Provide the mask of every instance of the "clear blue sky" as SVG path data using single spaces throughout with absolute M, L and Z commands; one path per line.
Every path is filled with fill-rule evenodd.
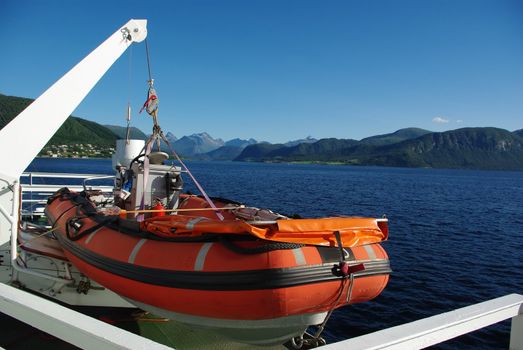
M 268 0 L 206 1 L 57 1 L 0 0 L 0 93 L 35 98 L 107 37 L 131 18 L 148 18 L 149 41 L 153 72 L 160 101 L 159 119 L 163 129 L 180 136 L 204 131 L 226 140 L 236 137 L 281 142 L 311 136 L 318 138 L 330 137 L 358 139 L 407 127 L 419 127 L 435 131 L 449 130 L 469 126 L 493 126 L 513 130 L 523 128 L 523 1 L 483 0 L 448 0 L 274 1 Z M 125 125 L 125 112 L 129 95 L 134 109 L 132 124 L 147 132 L 151 129 L 150 119 L 136 113 L 145 99 L 147 78 L 145 46 L 142 42 L 123 55 L 76 110 L 74 115 L 105 124 Z

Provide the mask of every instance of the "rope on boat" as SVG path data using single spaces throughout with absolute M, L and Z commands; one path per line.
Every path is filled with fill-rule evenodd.
M 79 220 L 81 220 L 89 217 L 93 215 L 87 215 L 83 216 L 74 216 L 70 218 L 65 225 L 66 237 L 72 241 L 80 240 L 79 239 L 103 227 L 112 222 L 116 221 L 118 219 L 115 217 L 109 217 L 103 220 L 97 224 L 85 230 L 80 232 L 81 228 L 83 227 L 83 223 Z M 76 232 L 73 234 L 71 234 L 71 228 Z
M 181 212 L 204 211 L 209 211 L 234 210 L 240 208 L 244 208 L 244 206 L 229 207 L 211 208 L 189 208 L 167 209 L 154 209 L 132 210 L 119 209 L 118 212 L 119 215 L 124 215 L 132 213 L 156 213 Z
M 364 265 L 362 264 L 351 266 L 347 264 L 341 240 L 340 232 L 335 230 L 334 235 L 337 242 L 340 254 L 340 260 L 339 265 L 335 265 L 333 272 L 336 275 L 342 277 L 339 294 L 329 310 L 323 322 L 319 325 L 315 334 L 308 339 L 304 339 L 303 335 L 291 339 L 291 345 L 296 349 L 300 349 L 304 345 L 318 347 L 316 346 L 325 345 L 325 341 L 321 336 L 322 333 L 333 312 L 344 294 L 344 290 L 347 289 L 346 298 L 347 305 L 349 304 L 351 299 L 353 290 L 355 273 L 365 269 Z M 347 281 L 349 281 L 349 286 L 346 288 Z
M 44 232 L 30 239 L 26 240 L 26 241 L 19 244 L 18 245 L 19 248 L 31 242 L 44 236 L 53 232 L 58 229 L 58 226 L 56 226 L 51 229 Z

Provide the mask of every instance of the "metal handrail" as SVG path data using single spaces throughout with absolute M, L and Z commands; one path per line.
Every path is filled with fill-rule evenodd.
M 62 173 L 40 172 L 25 172 L 20 176 L 23 177 L 35 177 L 56 178 L 86 178 L 93 177 L 91 178 L 99 177 L 103 177 L 108 175 L 93 174 L 89 174 L 67 173 Z
M 30 205 L 30 210 L 23 210 L 24 214 L 29 215 L 35 214 L 33 207 L 36 205 L 42 205 L 46 203 L 46 198 L 41 198 L 33 199 L 34 195 L 42 197 L 49 196 L 61 188 L 66 187 L 78 191 L 85 190 L 87 187 L 87 181 L 101 180 L 114 178 L 114 175 L 85 174 L 69 173 L 36 172 L 35 172 L 25 172 L 21 176 L 29 179 L 29 183 L 21 184 L 22 198 L 21 203 Z M 33 181 L 34 178 L 46 178 L 63 179 L 65 183 L 55 184 L 35 184 Z M 113 186 L 105 185 L 100 185 L 95 187 L 105 193 L 109 193 L 113 191 Z M 82 183 L 78 184 L 73 184 L 67 183 L 66 179 L 83 179 Z M 30 198 L 24 198 L 23 194 L 30 194 Z
M 113 175 L 108 175 L 104 176 L 92 176 L 84 179 L 83 182 L 83 188 L 85 192 L 87 190 L 86 186 L 88 181 L 106 179 L 113 179 L 116 177 Z
M 325 350 L 358 349 L 419 349 L 434 345 L 508 319 L 512 317 L 512 325 L 510 339 L 510 349 L 523 349 L 523 295 L 517 294 L 510 294 L 505 296 L 458 309 L 438 315 L 350 339 L 320 347 Z

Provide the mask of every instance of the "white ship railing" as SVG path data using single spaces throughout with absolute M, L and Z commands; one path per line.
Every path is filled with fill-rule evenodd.
M 24 191 L 37 192 L 39 191 L 49 193 L 53 193 L 62 187 L 67 186 L 72 189 L 80 191 L 84 189 L 84 186 L 87 186 L 87 181 L 110 179 L 114 178 L 114 175 L 87 174 L 65 173 L 57 173 L 31 172 L 29 173 L 23 173 L 21 178 L 28 178 L 29 183 L 26 184 L 22 183 L 21 186 Z M 83 179 L 82 184 L 36 184 L 32 181 L 36 178 L 68 179 Z M 96 189 L 100 189 L 105 192 L 111 192 L 114 186 L 101 186 L 96 186 Z
M 510 349 L 517 350 L 523 349 L 523 295 L 511 294 L 505 296 L 420 320 L 320 347 L 325 350 L 344 349 L 421 349 L 491 325 L 512 317 L 512 325 L 510 339 Z M 34 295 L 0 283 L 0 312 L 8 315 L 65 341 L 82 348 L 96 349 L 171 349 L 163 345 L 95 319 Z
M 0 312 L 10 316 L 83 349 L 154 349 L 163 350 L 171 348 L 135 334 L 103 322 L 27 292 L 0 283 Z
M 491 325 L 508 319 L 512 317 L 512 323 L 510 337 L 510 350 L 523 350 L 523 295 L 517 294 L 511 294 L 505 296 L 455 310 L 409 323 L 331 344 L 320 347 L 323 350 L 354 349 L 421 349 Z
M 65 173 L 27 172 L 22 174 L 21 179 L 22 203 L 22 214 L 27 215 L 43 214 L 43 207 L 47 203 L 47 198 L 61 188 L 67 187 L 71 190 L 79 192 L 87 188 L 93 188 L 101 191 L 107 196 L 111 195 L 114 187 L 109 185 L 97 185 L 91 186 L 90 182 L 110 179 L 114 179 L 114 175 L 87 174 Z M 60 184 L 50 184 L 46 183 L 45 179 L 62 180 Z M 36 184 L 34 179 L 41 179 Z M 73 180 L 79 180 L 75 184 Z M 27 179 L 25 182 L 22 179 Z

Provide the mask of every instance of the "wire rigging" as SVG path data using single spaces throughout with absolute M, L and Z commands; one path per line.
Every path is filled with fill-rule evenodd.
M 149 79 L 150 84 L 152 85 L 152 76 L 151 71 L 150 56 L 149 52 L 148 41 L 146 37 L 145 42 L 146 51 L 147 63 Z
M 148 42 L 145 38 L 147 64 L 149 79 L 149 85 L 148 96 L 140 111 L 140 113 L 145 109 L 148 114 L 153 118 L 153 133 L 147 142 L 144 148 L 146 158 L 147 158 L 155 141 L 159 151 L 161 139 L 165 142 L 169 149 L 190 177 L 207 202 L 215 211 L 216 216 L 221 220 L 224 220 L 224 216 L 220 212 L 203 188 L 196 179 L 182 160 L 174 150 L 165 136 L 159 125 L 157 116 L 159 101 L 154 88 L 154 80 L 151 73 L 150 55 Z M 140 210 L 144 209 L 143 204 L 144 199 L 142 195 L 142 203 L 140 206 Z M 148 176 L 148 166 L 146 166 L 146 179 Z M 148 164 L 147 159 L 144 164 Z M 146 182 L 144 181 L 144 187 Z
M 132 53 L 133 49 L 131 45 L 129 53 L 129 62 L 128 83 L 128 97 L 127 114 L 126 118 L 127 120 L 126 139 L 126 143 L 129 144 L 130 142 L 130 132 L 131 110 L 131 97 L 132 75 Z

